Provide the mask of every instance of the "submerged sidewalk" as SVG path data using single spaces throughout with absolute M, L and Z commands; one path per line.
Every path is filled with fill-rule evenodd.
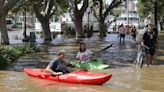
M 120 43 L 118 38 L 118 34 L 108 34 L 106 38 L 102 39 L 101 40 L 98 36 L 98 34 L 94 34 L 94 36 L 93 37 L 89 39 L 87 38 L 83 39 L 83 42 L 85 42 L 87 46 L 87 48 L 91 50 L 95 53 L 108 46 L 112 43 L 113 43 L 113 46 L 105 50 L 94 56 L 94 58 L 100 58 L 104 61 L 103 62 L 110 65 L 110 68 L 119 67 L 125 67 L 132 63 L 134 61 L 136 54 L 137 45 L 131 42 L 131 38 L 128 36 L 126 37 L 125 42 L 126 43 Z M 61 49 L 65 49 L 66 51 L 66 55 L 65 59 L 68 63 L 69 62 L 73 60 L 76 60 L 75 57 L 79 49 L 79 44 L 75 42 L 77 41 L 75 39 L 71 39 L 59 37 L 59 38 L 54 39 L 51 43 L 43 44 L 39 44 L 39 45 L 41 48 L 41 52 L 37 53 L 35 53 L 21 57 L 17 62 L 10 67 L 10 70 L 16 70 L 20 71 L 25 67 L 32 67 L 45 68 L 47 65 L 52 59 L 57 57 L 56 52 Z
M 85 42 L 87 46 L 87 48 L 93 51 L 94 52 L 96 52 L 108 46 L 112 43 L 113 43 L 113 46 L 103 51 L 94 57 L 95 58 L 100 58 L 104 61 L 103 62 L 110 65 L 110 68 L 113 68 L 128 67 L 132 65 L 136 57 L 137 53 L 138 44 L 132 42 L 130 35 L 126 36 L 125 43 L 120 43 L 118 38 L 118 34 L 108 34 L 106 38 L 102 39 L 99 38 L 97 34 L 93 34 L 95 35 L 93 37 L 89 39 L 87 38 L 83 39 L 83 42 Z M 40 44 L 40 45 L 42 51 L 38 53 L 35 53 L 21 57 L 19 60 L 8 69 L 12 70 L 16 70 L 21 71 L 24 67 L 28 67 L 45 68 L 50 61 L 54 58 L 57 58 L 56 52 L 61 49 L 65 49 L 66 51 L 66 55 L 65 59 L 68 63 L 69 62 L 73 60 L 76 60 L 75 57 L 79 49 L 79 44 L 75 42 L 77 41 L 75 39 L 57 38 L 48 44 Z M 161 53 L 158 57 L 156 54 L 154 64 L 157 65 L 159 65 L 164 64 L 164 41 L 163 43 L 164 37 L 164 33 L 162 33 L 161 35 L 160 33 L 159 41 L 160 51 Z M 142 35 L 141 34 L 137 36 L 137 42 L 139 43 L 141 39 Z

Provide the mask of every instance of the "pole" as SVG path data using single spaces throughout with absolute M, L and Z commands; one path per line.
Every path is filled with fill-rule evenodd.
M 88 33 L 89 31 L 89 18 L 90 12 L 88 10 Z
M 127 0 L 127 25 L 129 25 L 129 0 Z
M 154 22 L 156 28 L 158 24 L 157 19 L 157 1 L 155 1 L 154 6 Z
M 26 9 L 24 9 L 23 14 L 23 21 L 24 19 L 23 24 L 23 34 L 24 38 L 23 41 L 26 42 L 27 42 L 27 38 L 26 29 Z

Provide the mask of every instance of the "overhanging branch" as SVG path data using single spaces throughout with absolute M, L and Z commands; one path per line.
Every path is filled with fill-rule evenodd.
M 45 17 L 41 14 L 41 10 L 40 12 L 38 5 L 36 4 L 33 5 L 34 11 L 39 20 L 43 19 Z
M 119 6 L 124 0 L 113 0 L 109 7 L 107 9 L 104 14 L 104 17 L 107 17 L 108 16 L 108 12 L 109 12 L 114 8 Z
M 81 7 L 80 12 L 85 12 L 88 7 L 89 1 L 88 0 L 84 0 L 82 8 Z
M 4 11 L 6 13 L 11 9 L 17 4 L 19 0 L 8 0 L 7 4 L 5 4 L 3 12 Z

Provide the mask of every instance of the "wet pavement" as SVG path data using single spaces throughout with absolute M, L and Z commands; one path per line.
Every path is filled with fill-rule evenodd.
M 119 67 L 129 66 L 129 64 L 132 64 L 135 58 L 137 49 L 137 43 L 132 42 L 131 37 L 128 35 L 126 38 L 124 43 L 120 43 L 118 38 L 118 34 L 109 34 L 106 38 L 102 39 L 101 40 L 98 36 L 98 34 L 93 34 L 95 35 L 91 38 L 80 39 L 66 38 L 62 37 L 62 35 L 58 35 L 52 42 L 46 43 L 46 45 L 43 44 L 45 44 L 42 39 L 37 39 L 37 45 L 41 48 L 41 52 L 32 54 L 31 55 L 27 55 L 19 59 L 17 63 L 15 63 L 13 67 L 10 67 L 11 70 L 17 70 L 21 71 L 23 67 L 38 67 L 42 68 L 46 66 L 55 56 L 56 58 L 56 52 L 61 49 L 65 49 L 66 51 L 66 61 L 69 62 L 76 59 L 75 58 L 76 54 L 78 51 L 79 46 L 78 46 L 80 42 L 85 42 L 87 46 L 87 48 L 91 50 L 95 53 L 108 46 L 111 44 L 113 44 L 113 46 L 93 56 L 95 58 L 102 58 L 104 63 L 109 64 L 110 66 L 110 68 L 114 68 Z M 139 41 L 140 40 L 138 36 L 137 41 Z
M 119 41 L 118 34 L 108 34 L 106 38 L 102 39 L 99 38 L 97 33 L 96 32 L 92 38 L 79 39 L 67 38 L 66 38 L 61 35 L 57 35 L 57 37 L 51 42 L 44 43 L 43 39 L 38 38 L 36 41 L 36 44 L 41 48 L 41 52 L 37 53 L 32 53 L 34 54 L 27 55 L 19 59 L 17 63 L 14 63 L 12 67 L 9 67 L 10 70 L 15 70 L 20 71 L 25 67 L 33 67 L 44 68 L 53 58 L 57 58 L 56 53 L 61 49 L 65 49 L 66 51 L 66 62 L 71 62 L 69 61 L 75 60 L 75 57 L 78 50 L 79 46 L 78 46 L 80 42 L 85 42 L 87 46 L 87 48 L 91 50 L 95 53 L 108 46 L 111 44 L 113 44 L 113 46 L 93 56 L 93 58 L 101 58 L 105 64 L 109 64 L 111 69 L 112 68 L 127 67 L 128 67 L 132 65 L 136 57 L 137 53 L 138 46 L 140 41 L 141 41 L 142 35 L 143 33 L 141 32 L 137 37 L 137 42 L 134 42 L 131 37 L 130 35 L 126 35 L 126 38 L 124 43 L 122 42 L 120 43 Z M 156 62 L 153 63 L 156 65 L 160 64 L 164 64 L 164 63 L 160 60 L 164 58 L 163 56 L 160 56 L 156 55 L 155 58 Z M 162 44 L 163 44 L 162 40 L 160 39 L 163 39 L 163 33 L 161 33 L 161 37 L 159 39 L 159 43 Z M 163 55 L 163 51 L 164 50 L 160 49 L 161 55 Z M 162 45 L 160 45 L 160 48 L 163 48 Z
M 125 43 L 120 43 L 117 34 L 110 34 L 104 39 L 99 39 L 97 35 L 99 34 L 94 34 L 93 38 L 88 39 L 88 38 L 81 40 L 87 44 L 87 48 L 93 50 L 91 51 L 96 52 L 108 46 L 112 43 L 114 43 L 112 47 L 105 50 L 93 57 L 98 58 L 102 58 L 104 63 L 108 64 L 111 66 L 107 69 L 99 70 L 92 70 L 92 72 L 105 73 L 112 73 L 113 75 L 112 79 L 103 85 L 102 86 L 92 85 L 81 85 L 62 83 L 52 81 L 48 81 L 34 78 L 27 76 L 24 72 L 23 74 L 22 69 L 26 67 L 41 68 L 45 68 L 48 63 L 55 57 L 56 57 L 56 52 L 60 49 L 65 49 L 66 51 L 66 58 L 67 62 L 70 62 L 71 60 L 75 60 L 75 56 L 78 50 L 78 46 L 77 41 L 76 39 L 71 39 L 65 38 L 60 35 L 50 43 L 43 44 L 42 45 L 43 41 L 42 39 L 37 39 L 37 45 L 41 47 L 41 52 L 32 54 L 26 55 L 22 57 L 15 63 L 11 65 L 8 69 L 4 71 L 0 71 L 0 89 L 4 92 L 85 92 L 83 91 L 90 92 L 145 92 L 164 92 L 163 82 L 164 80 L 164 44 L 163 39 L 164 41 L 164 33 L 161 33 L 159 40 L 160 54 L 156 55 L 154 60 L 153 65 L 148 68 L 147 68 L 145 64 L 142 69 L 139 68 L 134 66 L 133 63 L 137 53 L 138 44 L 141 40 L 142 34 L 138 35 L 137 40 L 137 44 L 132 41 L 130 36 L 126 36 Z

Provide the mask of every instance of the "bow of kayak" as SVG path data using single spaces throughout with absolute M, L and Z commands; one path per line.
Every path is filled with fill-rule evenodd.
M 103 64 L 102 59 L 98 58 L 91 60 L 85 63 L 80 63 L 76 61 L 71 61 L 71 64 L 75 66 L 76 68 L 89 69 L 104 69 L 109 67 L 109 65 L 105 64 Z

